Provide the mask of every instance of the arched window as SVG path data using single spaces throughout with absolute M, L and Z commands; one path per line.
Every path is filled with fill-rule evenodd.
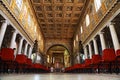
M 41 36 L 39 34 L 39 40 L 41 40 Z
M 88 13 L 86 16 L 86 26 L 87 28 L 90 23 L 90 19 Z
M 11 0 L 6 0 L 10 6 L 11 3 Z
M 23 15 L 24 19 L 27 15 L 27 8 L 24 4 Z
M 37 30 L 35 25 L 34 28 L 35 34 L 37 31 L 35 30 Z
M 101 0 L 94 0 L 95 7 L 96 11 L 97 12 L 101 6 Z
M 49 54 L 47 57 L 47 61 L 49 64 L 50 59 Z
M 17 5 L 20 10 L 22 6 L 22 0 L 16 0 L 16 5 Z
M 78 41 L 78 33 L 76 36 L 76 41 Z
M 28 24 L 30 27 L 31 23 L 31 17 L 32 16 L 28 15 Z
M 83 29 L 81 25 L 80 30 L 81 35 L 83 33 Z
M 76 46 L 75 41 L 74 39 L 74 48 Z

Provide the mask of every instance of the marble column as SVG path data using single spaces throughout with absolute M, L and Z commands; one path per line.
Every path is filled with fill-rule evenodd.
M 15 46 L 14 47 L 15 43 L 15 40 L 18 32 L 15 30 L 13 33 L 10 45 L 10 48 L 14 48 Z
M 27 57 L 27 55 L 28 43 L 26 42 L 24 53 L 26 55 Z
M 20 40 L 18 51 L 18 54 L 22 54 L 21 53 L 23 42 L 24 39 L 22 37 Z
M 78 63 L 80 63 L 80 53 L 78 51 L 77 54 Z
M 115 30 L 115 29 L 114 25 L 110 23 L 109 26 L 110 31 L 113 43 L 114 47 L 115 51 L 116 50 L 120 49 L 120 45 L 117 34 Z
M 94 37 L 93 42 L 95 54 L 96 54 L 100 53 L 98 52 L 98 48 L 97 43 L 95 38 Z
M 32 51 L 32 47 L 30 47 L 29 50 L 28 58 L 31 58 Z
M 6 19 L 2 24 L 0 32 L 0 49 L 2 45 L 2 44 L 5 34 L 7 27 L 8 23 Z
M 91 60 L 92 58 L 92 50 L 90 42 L 89 44 L 89 54 Z
M 104 36 L 102 31 L 99 35 L 100 35 L 100 39 L 102 48 L 102 50 L 106 49 L 106 46 Z
M 84 49 L 85 57 L 86 60 L 88 58 L 87 53 L 87 49 L 85 45 Z

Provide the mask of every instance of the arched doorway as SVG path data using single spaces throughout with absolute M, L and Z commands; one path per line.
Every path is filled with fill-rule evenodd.
M 59 45 L 54 45 L 50 47 L 47 51 L 46 56 L 47 54 L 47 66 L 49 67 L 53 67 L 55 71 L 56 72 L 60 72 L 63 68 L 68 67 L 69 67 L 71 62 L 70 61 L 70 54 L 68 50 L 64 45 L 61 45 L 57 44 Z

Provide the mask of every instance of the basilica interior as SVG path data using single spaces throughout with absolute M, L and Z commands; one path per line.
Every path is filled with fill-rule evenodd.
M 26 80 L 38 80 L 42 79 L 49 80 L 47 79 L 54 80 L 58 80 L 61 75 L 65 80 L 74 80 L 72 79 L 81 80 L 88 80 L 90 77 L 90 80 L 105 80 L 120 80 L 119 73 L 120 75 L 120 0 L 0 0 L 0 80 L 20 80 L 22 76 Z

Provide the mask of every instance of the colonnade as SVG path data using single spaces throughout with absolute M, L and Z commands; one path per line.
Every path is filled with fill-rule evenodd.
M 100 54 L 99 51 L 98 51 L 99 47 L 98 47 L 98 43 L 96 42 L 97 39 L 96 39 L 96 36 L 90 41 L 90 42 L 88 42 L 88 44 L 84 45 L 84 54 L 85 54 L 85 58 L 88 58 L 88 56 L 90 56 L 91 59 L 93 54 Z M 115 27 L 114 24 L 111 22 L 107 25 L 105 27 L 108 27 L 109 30 L 110 30 L 110 34 L 112 39 L 113 47 L 114 47 L 115 51 L 117 50 L 120 49 L 119 39 L 118 39 L 118 36 L 114 26 Z M 105 37 L 104 37 L 105 32 L 102 32 L 102 30 L 96 35 L 100 37 L 100 44 L 101 44 L 101 47 L 103 51 L 104 49 L 108 48 L 106 47 L 106 41 L 105 41 Z M 94 46 L 94 53 L 92 53 L 92 49 L 91 49 L 91 41 L 93 41 L 93 46 Z M 89 48 L 87 49 L 87 46 L 89 46 Z M 86 53 L 89 52 L 89 55 Z M 87 51 L 87 50 L 89 50 Z
M 11 32 L 13 32 L 12 37 L 10 37 L 11 41 L 10 42 L 10 46 L 7 48 L 14 48 L 12 49 L 17 48 L 19 49 L 15 49 L 17 53 L 15 53 L 15 55 L 20 54 L 24 54 L 25 55 L 29 57 L 30 58 L 32 51 L 32 47 L 28 41 L 20 34 L 18 30 L 17 30 L 13 27 L 11 28 L 15 29 Z M 10 27 L 7 25 L 11 25 L 12 26 L 9 22 L 8 20 L 1 20 L 1 24 L 2 24 L 0 27 L 0 50 L 2 47 L 2 45 L 6 31 L 8 28 L 6 27 Z M 23 53 L 22 52 L 22 48 L 24 40 L 26 42 L 24 51 L 23 52 Z M 19 43 L 17 45 L 16 41 L 17 35 L 20 35 L 19 39 Z M 15 47 L 16 44 L 18 47 Z

